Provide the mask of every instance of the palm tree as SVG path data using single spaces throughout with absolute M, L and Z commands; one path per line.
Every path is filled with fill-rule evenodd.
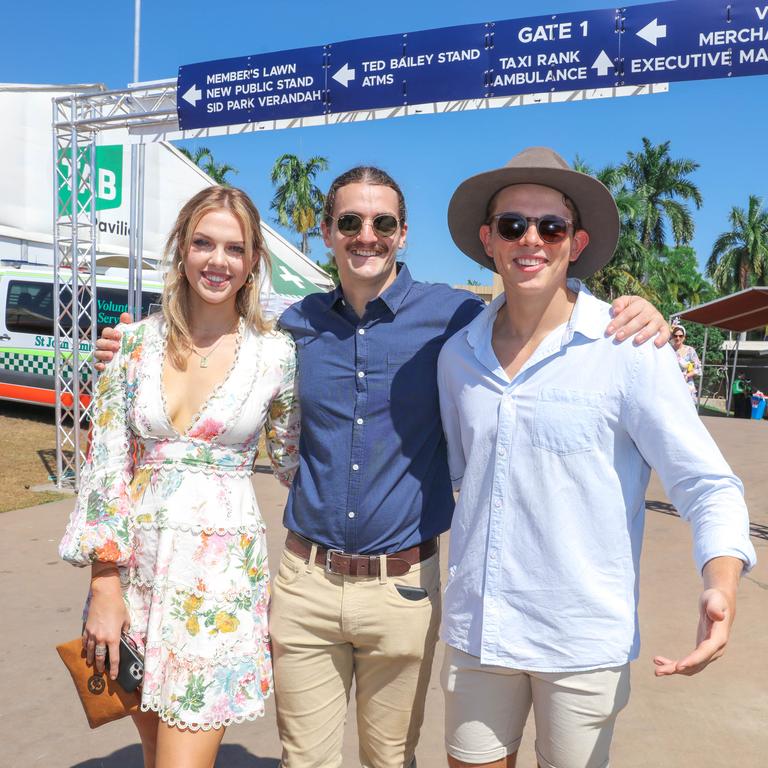
M 697 186 L 688 178 L 700 165 L 694 161 L 686 158 L 674 159 L 669 154 L 670 141 L 655 146 L 648 138 L 642 137 L 643 151 L 635 153 L 627 151 L 627 161 L 620 167 L 632 190 L 642 200 L 643 209 L 639 227 L 640 241 L 645 248 L 652 248 L 661 251 L 666 244 L 665 226 L 669 227 L 676 246 L 688 244 L 693 237 L 694 223 L 689 207 L 683 201 L 693 201 L 697 209 L 702 206 L 702 197 Z
M 719 289 L 725 292 L 744 289 L 755 283 L 762 285 L 768 284 L 768 210 L 762 207 L 762 199 L 755 195 L 750 195 L 747 210 L 737 207 L 732 208 L 729 217 L 732 229 L 721 234 L 716 240 L 707 263 L 707 274 Z
M 610 165 L 595 173 L 584 160 L 577 156 L 573 165 L 574 169 L 593 176 L 602 182 L 611 192 L 616 202 L 619 213 L 621 225 L 620 235 L 614 256 L 608 264 L 586 281 L 590 290 L 601 298 L 611 300 L 617 296 L 629 293 L 642 296 L 652 301 L 657 297 L 647 284 L 650 256 L 648 249 L 643 246 L 638 237 L 638 224 L 643 208 L 643 202 L 640 197 L 626 187 L 623 167 Z
M 201 146 L 196 148 L 193 152 L 185 148 L 177 148 L 191 160 L 219 185 L 226 186 L 230 186 L 225 176 L 229 173 L 238 173 L 237 169 L 230 165 L 225 163 L 216 163 L 210 148 Z
M 313 182 L 318 172 L 328 170 L 328 161 L 325 157 L 315 156 L 304 162 L 294 154 L 284 154 L 276 160 L 271 172 L 271 181 L 277 188 L 270 207 L 277 212 L 277 222 L 283 226 L 288 226 L 301 235 L 301 250 L 305 255 L 309 249 L 308 238 L 319 234 L 319 222 L 325 201 L 324 193 Z

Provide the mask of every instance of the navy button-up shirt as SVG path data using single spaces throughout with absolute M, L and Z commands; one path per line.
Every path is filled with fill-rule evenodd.
M 301 413 L 300 464 L 287 501 L 284 526 L 319 544 L 349 552 L 373 554 L 395 552 L 433 538 L 449 528 L 454 505 L 440 416 L 436 375 L 438 354 L 446 340 L 481 312 L 485 304 L 471 294 L 442 285 L 414 282 L 406 266 L 401 265 L 395 282 L 367 306 L 361 319 L 345 301 L 341 287 L 330 293 L 310 295 L 284 312 L 279 325 L 293 335 L 297 346 Z

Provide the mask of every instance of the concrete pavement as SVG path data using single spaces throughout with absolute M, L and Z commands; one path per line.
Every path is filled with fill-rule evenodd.
M 714 768 L 725 764 L 754 768 L 768 765 L 768 450 L 768 423 L 709 417 L 704 420 L 732 466 L 744 481 L 759 564 L 742 582 L 734 631 L 725 657 L 694 678 L 654 679 L 651 658 L 656 653 L 676 658 L 693 648 L 700 584 L 692 564 L 689 528 L 675 516 L 654 474 L 647 496 L 648 511 L 643 561 L 640 610 L 643 642 L 640 659 L 632 665 L 632 702 L 618 720 L 611 765 L 621 768 Z M 55 652 L 55 644 L 77 635 L 88 573 L 59 561 L 55 550 L 72 504 L 70 500 L 0 514 L 0 597 L 4 619 L 0 625 L 0 666 L 3 694 L 0 698 L 0 765 L 10 768 L 141 768 L 141 755 L 133 725 L 124 720 L 90 732 L 67 673 Z M 278 768 L 280 751 L 271 701 L 263 720 L 229 728 L 216 766 L 223 768 Z M 439 686 L 440 647 L 430 687 L 426 718 L 417 755 L 420 768 L 445 766 L 442 738 L 442 696 Z M 283 536 L 280 520 L 285 493 L 262 465 L 253 480 L 267 526 L 271 561 L 277 563 Z M 354 715 L 351 709 L 345 743 L 344 766 L 357 766 Z M 517 760 L 519 768 L 535 768 L 530 722 Z

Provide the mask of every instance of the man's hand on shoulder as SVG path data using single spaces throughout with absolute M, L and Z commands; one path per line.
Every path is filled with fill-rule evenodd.
M 103 371 L 105 367 L 113 358 L 115 353 L 119 350 L 122 333 L 118 328 L 106 327 L 102 330 L 101 336 L 97 341 L 94 356 L 98 362 L 95 365 L 96 370 Z M 126 313 L 121 313 L 119 322 L 122 324 L 130 324 L 133 320 L 130 314 Z
M 663 347 L 669 340 L 671 332 L 667 322 L 657 309 L 645 299 L 637 296 L 621 296 L 612 302 L 612 311 L 613 319 L 606 329 L 606 336 L 615 335 L 618 342 L 634 336 L 633 343 L 639 345 L 650 339 L 655 337 L 655 345 L 659 348 Z

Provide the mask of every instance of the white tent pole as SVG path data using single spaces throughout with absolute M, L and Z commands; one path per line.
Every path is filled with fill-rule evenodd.
M 740 336 L 741 335 L 737 336 L 734 353 L 734 358 L 731 377 L 731 385 L 729 389 L 727 411 L 730 415 L 730 407 L 732 396 L 733 382 L 735 381 L 736 369 L 738 358 Z
M 133 83 L 139 83 L 139 65 L 140 43 L 140 27 L 141 5 L 141 0 L 134 0 L 134 47 L 133 70 Z
M 701 401 L 705 371 L 706 356 L 708 337 L 708 326 L 705 326 L 703 347 L 702 351 L 701 368 L 701 374 L 699 380 L 697 404 L 697 410 L 700 415 L 701 411 Z

